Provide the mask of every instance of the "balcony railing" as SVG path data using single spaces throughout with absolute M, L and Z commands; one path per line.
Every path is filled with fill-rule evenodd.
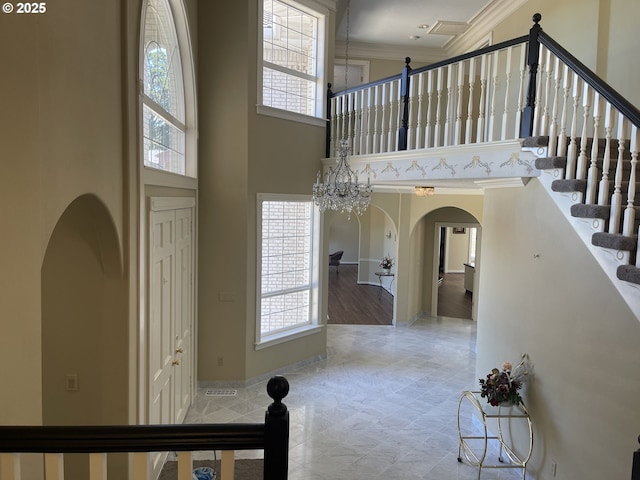
M 136 480 L 149 480 L 152 474 L 150 452 L 178 452 L 178 480 L 192 480 L 193 451 L 222 450 L 221 476 L 217 480 L 233 480 L 234 450 L 264 450 L 264 479 L 275 480 L 287 480 L 288 474 L 289 413 L 282 400 L 288 393 L 289 385 L 285 377 L 275 376 L 268 382 L 267 392 L 274 401 L 267 409 L 264 423 L 173 425 L 97 426 L 0 426 L 0 479 L 5 480 L 21 480 L 21 453 L 43 453 L 45 477 L 49 480 L 64 480 L 64 454 L 84 453 L 89 455 L 89 471 L 82 477 L 91 480 L 107 480 L 108 453 L 127 453 L 131 455 L 132 474 L 129 478 Z

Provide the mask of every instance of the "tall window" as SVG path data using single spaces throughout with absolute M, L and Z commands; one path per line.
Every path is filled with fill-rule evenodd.
M 260 103 L 265 106 L 309 116 L 323 117 L 323 109 L 324 65 L 326 12 L 309 6 L 314 4 L 307 0 L 296 2 L 289 0 L 263 0 L 262 49 L 262 87 L 260 92 L 262 99 Z
M 312 201 L 307 198 L 282 197 L 261 195 L 259 199 L 259 267 L 258 344 L 276 338 L 298 333 L 302 330 L 314 327 L 317 323 L 317 288 L 318 284 L 317 247 L 318 223 L 319 219 Z
M 183 83 L 183 73 L 180 52 L 172 14 L 167 0 L 148 0 L 144 22 L 143 81 L 143 131 L 144 165 L 150 167 L 182 175 L 186 175 L 185 152 L 186 127 L 185 122 L 185 93 Z

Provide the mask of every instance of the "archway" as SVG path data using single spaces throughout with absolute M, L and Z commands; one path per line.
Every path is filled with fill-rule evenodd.
M 43 260 L 41 282 L 42 312 L 42 387 L 43 425 L 128 424 L 128 369 L 129 347 L 125 281 L 122 274 L 122 264 L 117 233 L 111 217 L 103 203 L 94 195 L 83 195 L 72 202 L 60 218 L 51 236 Z M 66 476 L 70 478 L 86 478 L 87 458 L 71 458 L 65 461 Z

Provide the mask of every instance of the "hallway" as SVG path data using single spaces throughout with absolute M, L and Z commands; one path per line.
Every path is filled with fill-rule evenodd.
M 327 325 L 328 353 L 326 359 L 284 373 L 292 389 L 285 400 L 291 415 L 289 472 L 290 480 L 362 480 L 381 479 L 476 480 L 478 471 L 466 463 L 458 463 L 457 405 L 461 391 L 478 388 L 475 372 L 476 324 L 469 320 L 439 317 L 421 319 L 410 327 L 343 325 Z M 205 397 L 201 388 L 186 422 L 256 422 L 264 420 L 264 410 L 269 401 L 265 391 L 266 380 L 238 390 L 237 397 Z M 483 470 L 483 480 L 510 480 L 522 477 L 520 469 Z M 258 458 L 262 452 L 237 452 L 237 458 Z

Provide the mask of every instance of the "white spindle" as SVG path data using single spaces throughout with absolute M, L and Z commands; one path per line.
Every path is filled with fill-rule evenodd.
M 394 121 L 395 118 L 394 113 L 395 112 L 394 105 L 394 100 L 397 94 L 397 86 L 400 84 L 396 81 L 390 83 L 388 99 L 387 99 L 389 106 L 388 110 L 389 110 L 388 128 L 387 131 L 387 147 L 389 152 L 397 151 L 397 142 L 394 142 L 395 136 L 397 131 L 397 127 Z
M 518 93 L 518 101 L 514 126 L 514 138 L 520 138 L 520 128 L 522 113 L 525 106 L 525 81 L 527 77 L 526 74 L 526 51 L 525 44 L 520 46 L 520 56 L 519 63 L 520 67 L 519 74 L 520 79 Z
M 409 81 L 408 104 L 407 134 L 407 149 L 412 151 L 415 147 L 415 123 L 413 118 L 415 113 L 414 108 L 415 108 L 414 101 L 415 87 L 416 89 L 415 81 Z
M 424 72 L 421 72 L 418 76 L 417 80 L 418 82 L 417 93 L 418 105 L 416 123 L 416 144 L 415 148 L 418 149 L 424 148 L 424 133 L 423 129 L 422 120 L 424 117 Z M 414 76 L 414 83 L 416 80 Z
M 598 205 L 610 205 L 609 190 L 609 175 L 611 155 L 611 146 L 613 126 L 613 118 L 614 112 L 611 104 L 607 101 L 605 109 L 605 120 L 604 124 L 605 130 L 605 146 L 603 156 L 602 174 L 598 191 Z
M 0 453 L 0 479 L 5 480 L 21 480 L 20 457 L 20 453 Z
M 537 136 L 541 135 L 540 130 L 540 124 L 542 113 L 542 102 L 540 102 L 540 96 L 542 92 L 542 85 L 543 79 L 545 75 L 545 65 L 543 61 L 539 65 L 539 71 L 536 77 L 536 93 L 534 113 L 533 130 L 532 136 Z M 543 59 L 543 53 L 545 49 L 544 45 L 540 44 L 539 47 L 539 59 Z
M 549 131 L 551 103 L 550 96 L 551 98 L 551 90 L 553 73 L 553 69 L 551 53 L 549 50 L 545 49 L 544 51 L 546 55 L 545 66 L 545 73 L 544 106 L 542 114 L 540 129 L 538 130 L 539 135 L 543 135 Z
M 577 168 L 576 177 L 578 179 L 585 179 L 586 177 L 587 164 L 588 160 L 587 154 L 588 128 L 590 120 L 591 100 L 593 92 L 587 83 L 584 81 L 583 88 L 583 92 L 582 96 L 583 100 L 583 119 L 582 132 L 580 144 L 580 151 Z
M 570 141 L 567 153 L 567 163 L 565 175 L 565 178 L 570 179 L 575 178 L 576 168 L 576 164 L 578 149 L 577 140 L 578 116 L 578 110 L 580 102 L 580 87 L 581 79 L 573 73 L 571 74 L 574 78 L 573 83 L 573 107 L 570 134 Z
M 475 76 L 475 57 L 470 58 L 469 67 L 468 77 L 469 81 L 469 89 L 467 111 L 466 127 L 465 136 L 465 144 L 470 144 L 474 141 L 472 140 L 473 128 L 473 114 L 474 88 L 476 79 Z
M 562 71 L 560 68 L 560 62 L 559 58 L 555 57 L 554 72 L 554 93 L 552 113 L 551 117 L 549 130 L 548 153 L 549 156 L 553 156 L 557 155 L 556 150 L 558 138 L 557 139 L 558 129 L 558 112 L 559 94 L 562 77 Z
M 46 480 L 64 480 L 64 462 L 62 453 L 45 453 L 44 458 L 45 476 Z
M 443 146 L 451 145 L 451 130 L 454 125 L 454 119 L 453 117 L 454 113 L 455 97 L 453 85 L 454 79 L 454 65 L 447 65 L 447 85 L 446 100 L 445 113 L 444 136 Z
M 510 93 L 511 75 L 512 77 L 511 68 L 511 63 L 513 47 L 509 47 L 507 50 L 507 56 L 505 70 L 505 93 L 504 106 L 501 130 L 501 134 L 500 138 L 504 141 L 507 137 L 507 131 L 508 119 L 510 107 Z
M 368 88 L 367 91 L 366 104 L 365 143 L 364 154 L 368 154 L 371 153 L 371 140 L 373 116 L 373 111 L 372 113 L 373 105 L 373 92 L 372 88 Z
M 397 85 L 396 108 L 396 122 L 394 148 L 395 152 L 398 148 L 400 132 L 400 128 L 402 125 L 402 118 L 403 110 L 402 97 L 401 80 L 397 80 Z
M 556 154 L 558 156 L 567 156 L 567 133 L 566 133 L 568 118 L 568 99 L 570 95 L 571 87 L 571 82 L 574 78 L 572 72 L 565 64 L 563 72 L 563 99 L 561 119 L 559 131 L 558 146 Z
M 491 68 L 492 72 L 492 82 L 491 86 L 492 90 L 491 95 L 491 102 L 489 112 L 489 126 L 488 133 L 486 141 L 492 142 L 495 138 L 494 132 L 495 126 L 496 105 L 497 101 L 498 78 L 498 67 L 499 53 L 497 50 L 493 55 L 493 63 Z
M 362 122 L 363 118 L 362 107 L 362 100 L 363 90 L 358 90 L 360 91 L 355 92 L 354 99 L 354 109 L 355 113 L 354 124 L 354 130 L 353 155 L 359 155 L 362 150 Z
M 463 99 L 464 77 L 464 63 L 460 61 L 457 65 L 458 72 L 457 73 L 457 85 L 456 106 L 456 110 L 455 127 L 453 145 L 459 145 L 461 140 L 462 128 L 462 113 Z
M 432 107 L 433 103 L 434 71 L 429 69 L 427 80 L 427 112 L 425 126 L 425 148 L 430 148 L 434 143 L 429 142 L 433 135 L 432 129 L 433 125 L 432 120 L 433 111 Z
M 89 480 L 107 480 L 107 453 L 90 453 L 89 456 Z
M 234 480 L 234 453 L 236 453 L 232 450 L 223 450 L 221 457 L 221 476 L 220 480 Z
M 478 119 L 476 139 L 477 144 L 485 141 L 485 123 L 486 101 L 486 89 L 488 72 L 487 71 L 487 59 L 488 55 L 483 55 L 481 59 L 480 89 Z
M 435 120 L 434 141 L 434 147 L 438 147 L 441 146 L 441 139 L 440 132 L 442 109 L 442 101 L 443 79 L 443 68 L 437 68 L 437 97 L 436 116 Z
M 609 222 L 609 233 L 619 233 L 622 197 L 623 163 L 624 161 L 624 151 L 625 147 L 624 140 L 625 136 L 626 118 L 621 114 L 619 114 L 618 123 L 618 156 L 616 166 L 614 186 L 614 191 L 611 197 L 611 206 Z
M 388 109 L 388 91 L 390 84 L 385 83 L 381 85 L 381 124 L 379 140 L 380 141 L 380 145 L 379 152 L 386 152 L 390 151 L 387 149 L 388 127 L 389 120 L 388 117 L 389 114 Z
M 380 89 L 378 84 L 374 88 L 374 108 L 373 131 L 373 153 L 379 153 L 379 145 L 380 147 L 379 136 L 382 134 L 379 132 L 380 118 L 380 99 L 379 101 Z
M 636 218 L 634 205 L 636 192 L 636 169 L 640 147 L 640 140 L 636 125 L 632 125 L 631 134 L 631 141 L 630 145 L 631 155 L 631 169 L 629 177 L 629 182 L 627 204 L 624 215 L 623 228 L 623 235 L 630 236 L 634 233 L 635 216 Z
M 338 132 L 337 128 L 338 124 L 338 100 L 336 96 L 331 99 L 331 127 L 330 140 L 331 138 L 330 152 L 334 152 L 337 144 L 337 138 Z
M 596 200 L 596 194 L 598 178 L 598 170 L 597 166 L 599 147 L 599 134 L 601 103 L 599 93 L 595 91 L 593 105 L 593 126 L 594 124 L 590 163 L 587 178 L 587 187 L 585 201 L 586 204 L 594 204 Z

